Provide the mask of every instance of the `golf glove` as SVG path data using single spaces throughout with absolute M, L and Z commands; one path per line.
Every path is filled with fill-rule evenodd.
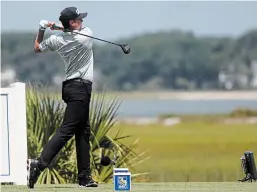
M 46 30 L 46 29 L 48 26 L 48 21 L 45 20 L 41 20 L 39 23 L 39 29 L 42 30 Z

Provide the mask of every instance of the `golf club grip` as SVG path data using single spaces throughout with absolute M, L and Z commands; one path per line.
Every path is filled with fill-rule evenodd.
M 63 29 L 63 28 L 58 26 L 54 24 L 52 27 L 55 29 Z
M 105 40 L 91 36 L 77 32 L 74 32 L 70 30 L 66 30 L 64 31 L 70 32 L 81 35 L 85 36 L 98 40 L 109 43 L 120 46 L 120 44 L 118 44 Z M 56 29 L 64 29 L 62 27 L 56 26 L 54 23 L 53 28 Z
M 69 31 L 70 32 L 81 35 L 85 36 L 98 40 L 112 44 L 120 46 L 120 44 L 118 44 L 105 40 L 91 36 L 77 32 Z

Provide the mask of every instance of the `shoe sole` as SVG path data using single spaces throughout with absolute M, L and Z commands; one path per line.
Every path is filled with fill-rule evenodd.
M 83 186 L 85 185 L 79 185 L 80 188 L 84 188 L 93 187 L 98 187 L 98 184 L 92 184 L 88 185 Z

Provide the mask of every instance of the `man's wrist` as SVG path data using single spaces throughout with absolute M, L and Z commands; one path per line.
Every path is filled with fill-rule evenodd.
M 40 27 L 39 30 L 41 31 L 45 31 L 47 29 L 43 27 Z

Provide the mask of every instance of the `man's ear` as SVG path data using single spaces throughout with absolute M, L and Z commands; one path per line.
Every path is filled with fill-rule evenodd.
M 70 26 L 74 23 L 73 20 L 70 20 L 69 23 Z

